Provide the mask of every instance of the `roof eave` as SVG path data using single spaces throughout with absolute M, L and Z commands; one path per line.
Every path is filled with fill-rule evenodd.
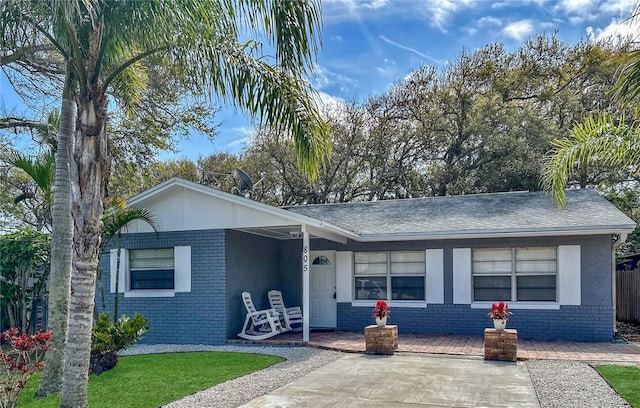
M 498 230 L 485 230 L 441 232 L 413 233 L 364 234 L 360 234 L 360 236 L 357 240 L 362 242 L 395 241 L 436 240 L 459 239 L 478 239 L 482 238 L 521 237 L 560 236 L 590 235 L 621 234 L 632 232 L 636 226 L 629 224 L 630 225 L 610 226 L 605 226 L 582 228 L 556 229 L 552 228 L 524 229 Z

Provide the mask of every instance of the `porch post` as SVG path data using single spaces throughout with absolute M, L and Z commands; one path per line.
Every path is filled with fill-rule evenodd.
M 301 229 L 303 235 L 302 258 L 302 269 L 303 299 L 303 341 L 309 341 L 309 336 L 310 302 L 310 263 L 309 259 L 310 255 L 309 250 L 309 234 L 306 229 L 306 225 L 302 224 Z

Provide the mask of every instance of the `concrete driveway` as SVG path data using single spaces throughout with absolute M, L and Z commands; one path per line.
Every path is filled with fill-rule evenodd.
M 539 407 L 535 391 L 524 363 L 489 362 L 476 358 L 465 358 L 408 353 L 400 353 L 393 356 L 380 356 L 357 354 L 349 354 L 283 387 L 256 399 L 243 406 L 248 408 L 263 407 L 350 407 L 390 407 Z

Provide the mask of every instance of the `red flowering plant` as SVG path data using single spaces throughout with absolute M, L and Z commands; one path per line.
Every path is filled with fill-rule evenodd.
M 513 315 L 508 309 L 508 305 L 503 301 L 501 301 L 497 304 L 492 304 L 491 312 L 488 313 L 488 316 L 492 319 L 502 319 L 506 321 L 509 319 L 509 315 Z
M 44 369 L 43 357 L 45 352 L 50 348 L 50 341 L 53 335 L 51 331 L 39 331 L 32 335 L 22 334 L 18 336 L 19 330 L 16 328 L 12 328 L 0 333 L 2 348 L 0 348 L 0 372 L 4 371 L 0 376 L 0 408 L 12 408 L 16 406 L 17 400 L 20 393 L 25 386 L 27 381 L 35 372 Z
M 390 311 L 387 302 L 383 300 L 378 300 L 375 305 L 373 311 L 373 317 L 376 318 L 382 318 L 387 317 L 390 315 Z

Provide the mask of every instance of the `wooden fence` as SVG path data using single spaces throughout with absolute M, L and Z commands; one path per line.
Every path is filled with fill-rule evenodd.
M 640 268 L 630 270 L 622 270 L 616 271 L 616 316 L 617 320 L 630 321 L 640 321 Z

